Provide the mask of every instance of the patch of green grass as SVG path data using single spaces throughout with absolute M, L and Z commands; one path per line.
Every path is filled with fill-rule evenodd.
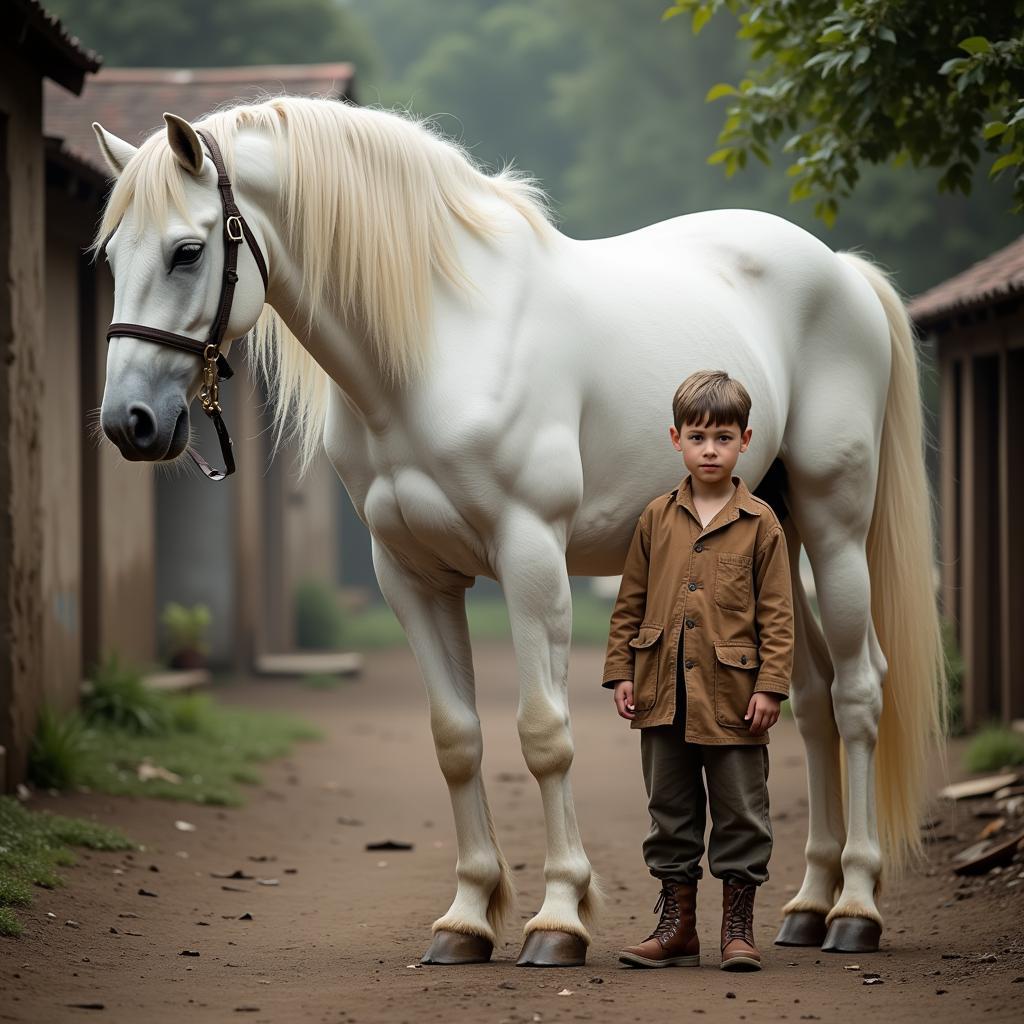
M 337 689 L 346 684 L 346 679 L 340 675 L 329 673 L 313 673 L 305 676 L 302 681 L 304 686 L 310 689 L 324 691 L 329 691 Z
M 163 696 L 170 725 L 164 734 L 146 736 L 127 730 L 102 726 L 87 730 L 86 749 L 79 782 L 94 789 L 118 795 L 143 795 L 210 805 L 237 806 L 243 802 L 239 784 L 257 784 L 261 779 L 253 764 L 286 755 L 296 741 L 320 738 L 319 732 L 293 716 L 218 705 L 208 698 L 197 696 Z M 139 779 L 138 767 L 144 760 L 179 777 L 180 782 L 165 778 Z
M 991 725 L 980 730 L 970 741 L 964 755 L 964 765 L 966 770 L 970 772 L 996 771 L 1002 768 L 1024 765 L 1024 735 L 1000 725 Z
M 391 610 L 385 605 L 377 605 L 349 615 L 346 621 L 345 644 L 355 650 L 368 650 L 399 647 L 406 644 L 405 634 Z M 573 595 L 573 643 L 580 646 L 604 646 L 607 641 L 609 624 L 613 601 L 582 593 Z M 500 597 L 467 600 L 467 616 L 472 641 L 511 641 L 511 630 L 505 603 Z
M 110 851 L 135 849 L 136 845 L 118 830 L 107 828 L 88 821 L 29 811 L 11 797 L 0 797 L 0 935 L 15 936 L 21 934 L 21 927 L 12 908 L 26 905 L 31 901 L 34 887 L 55 888 L 63 883 L 56 869 L 75 862 L 71 846 L 80 846 L 97 850 Z

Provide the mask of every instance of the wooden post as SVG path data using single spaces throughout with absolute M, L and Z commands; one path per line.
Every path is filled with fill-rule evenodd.
M 1002 642 L 1001 710 L 1004 722 L 1024 717 L 1024 535 L 1019 517 L 1024 501 L 1024 423 L 1010 411 L 1020 407 L 1024 390 L 1024 339 L 1021 335 L 1020 321 L 1016 321 L 1016 346 L 1004 349 L 1001 370 L 1000 420 L 1001 478 L 1000 495 L 1002 554 L 1001 559 L 1001 614 L 1000 631 Z M 1012 342 L 1014 327 L 1013 323 L 1007 327 L 1007 341 Z
M 959 403 L 961 360 L 953 358 L 940 340 L 939 346 L 940 397 L 940 566 L 941 576 L 940 603 L 943 618 L 956 626 L 959 637 L 961 614 L 959 604 L 960 563 L 957 458 L 957 447 L 960 428 Z
M 42 536 L 40 456 L 40 414 L 43 391 L 40 358 L 44 337 L 44 149 L 40 126 L 42 118 L 40 73 L 21 52 L 3 45 L 4 73 L 0 78 L 0 746 L 4 787 L 11 788 L 23 780 L 42 693 Z

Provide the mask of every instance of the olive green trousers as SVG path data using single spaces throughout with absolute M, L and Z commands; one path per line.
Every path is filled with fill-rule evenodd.
M 768 745 L 698 745 L 684 741 L 684 723 L 678 714 L 674 724 L 641 729 L 641 756 L 652 826 L 643 844 L 643 854 L 654 878 L 694 884 L 704 875 L 701 867 L 708 805 L 713 822 L 707 852 L 711 875 L 734 884 L 760 884 L 767 880 L 773 840 L 767 783 L 769 770 Z

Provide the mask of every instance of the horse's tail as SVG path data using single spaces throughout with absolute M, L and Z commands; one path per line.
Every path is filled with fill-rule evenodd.
M 884 271 L 862 257 L 845 252 L 839 256 L 868 280 L 886 314 L 891 338 L 892 365 L 881 439 L 878 480 L 867 546 L 873 623 L 888 664 L 876 752 L 876 793 L 879 837 L 886 869 L 897 873 L 922 856 L 921 810 L 927 798 L 927 776 L 930 757 L 945 736 L 948 717 L 945 665 L 934 579 L 934 530 L 924 459 L 924 429 L 913 328 L 902 300 Z

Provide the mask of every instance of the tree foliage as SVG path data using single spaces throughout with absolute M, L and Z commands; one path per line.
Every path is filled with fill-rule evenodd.
M 983 151 L 993 155 L 989 172 L 994 178 L 1013 168 L 1015 212 L 1024 210 L 1024 40 L 1021 29 L 1024 0 L 709 0 L 677 0 L 662 17 L 690 14 L 693 33 L 698 34 L 715 14 L 725 8 L 738 19 L 752 65 L 736 84 L 720 83 L 708 90 L 707 101 L 728 98 L 729 104 L 710 163 L 722 165 L 729 177 L 754 157 L 768 164 L 773 146 L 785 138 L 782 150 L 790 155 L 791 199 L 815 198 L 815 213 L 830 224 L 835 220 L 839 199 L 850 195 L 861 176 L 862 165 L 890 161 L 940 169 L 938 189 L 968 194 Z
M 241 3 L 219 3 L 208 0 L 131 0 L 45 0 L 47 10 L 59 16 L 67 29 L 103 56 L 106 66 L 195 67 L 355 61 L 363 72 L 371 69 L 375 52 L 359 20 L 335 0 L 245 0 Z

